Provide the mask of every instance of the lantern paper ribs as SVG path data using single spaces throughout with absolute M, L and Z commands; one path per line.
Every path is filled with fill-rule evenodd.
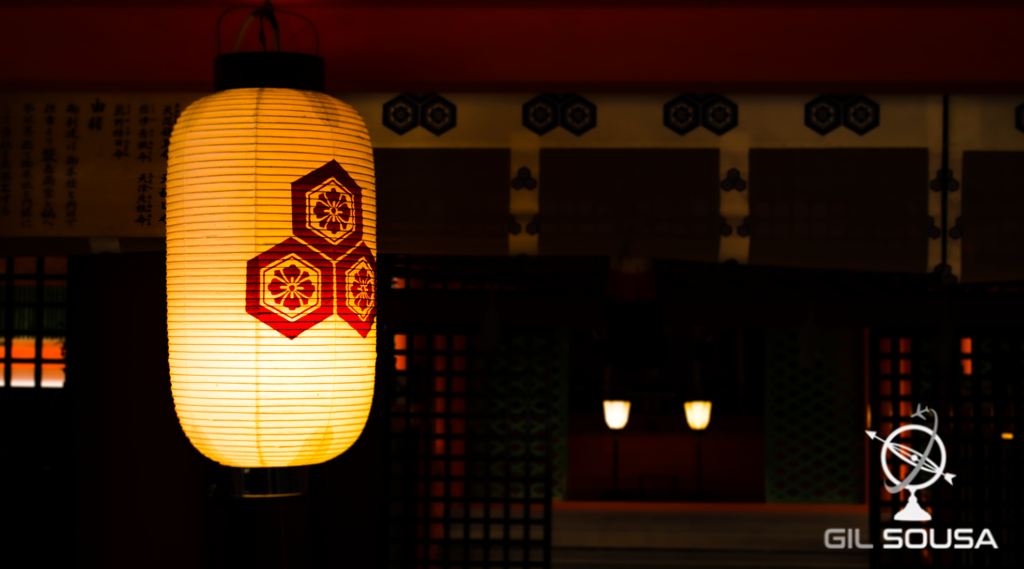
M 192 444 L 211 460 L 238 467 L 296 466 L 324 462 L 347 450 L 362 433 L 372 402 L 376 360 L 375 192 L 372 151 L 366 126 L 352 107 L 322 93 L 281 89 L 232 89 L 209 95 L 189 106 L 175 125 L 169 150 L 167 196 L 167 278 L 169 355 L 172 391 L 179 420 Z

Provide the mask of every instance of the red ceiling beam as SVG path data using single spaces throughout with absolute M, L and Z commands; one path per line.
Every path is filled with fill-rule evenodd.
M 327 66 L 329 91 L 743 91 L 766 92 L 805 91 L 1024 91 L 1024 42 L 1020 41 L 1019 22 L 1024 21 L 1024 7 L 914 8 L 856 7 L 816 8 L 788 7 L 672 8 L 458 7 L 436 8 L 295 8 L 316 22 Z M 213 29 L 220 7 L 0 7 L 0 88 L 7 90 L 209 90 L 212 85 L 212 60 L 216 52 Z M 297 25 L 287 24 L 284 43 L 312 47 Z M 233 34 L 238 20 L 232 20 L 224 28 Z

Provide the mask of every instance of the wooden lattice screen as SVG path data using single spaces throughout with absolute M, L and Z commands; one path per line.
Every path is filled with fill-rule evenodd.
M 484 350 L 480 336 L 472 333 L 421 328 L 388 330 L 394 348 L 395 370 L 390 392 L 391 424 L 391 505 L 389 533 L 389 566 L 396 569 L 407 567 L 459 567 L 550 568 L 551 550 L 551 500 L 565 474 L 554 476 L 558 446 L 564 450 L 566 347 L 559 335 L 539 333 L 505 334 L 496 345 Z
M 893 520 L 893 516 L 907 504 L 909 493 L 891 494 L 883 488 L 880 441 L 871 441 L 869 472 L 873 567 L 942 566 L 984 566 L 1017 567 L 1024 565 L 1024 551 L 1017 546 L 1024 532 L 1024 493 L 1020 490 L 1024 464 L 1019 437 L 1024 435 L 1020 411 L 1024 402 L 1024 334 L 1011 330 L 979 329 L 938 332 L 934 329 L 875 330 L 870 337 L 870 390 L 872 425 L 882 440 L 903 424 L 933 424 L 929 413 L 924 420 L 912 417 L 919 405 L 937 410 L 940 436 L 947 452 L 946 472 L 955 474 L 952 485 L 941 478 L 929 488 L 916 491 L 919 504 L 933 516 L 931 522 L 910 524 Z M 886 528 L 933 527 L 939 543 L 945 540 L 946 529 L 973 528 L 976 540 L 984 527 L 990 529 L 1000 549 L 888 550 L 881 548 L 881 534 Z M 910 467 L 887 453 L 890 470 L 898 477 L 906 476 Z M 899 441 L 919 451 L 924 448 L 928 437 L 914 434 Z

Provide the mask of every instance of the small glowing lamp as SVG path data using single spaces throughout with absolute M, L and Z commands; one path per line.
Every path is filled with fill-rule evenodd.
M 628 424 L 631 401 L 619 400 L 605 400 L 603 403 L 605 421 L 608 427 L 613 430 L 621 430 Z
M 701 431 L 707 428 L 710 420 L 712 404 L 710 401 L 689 401 L 684 404 L 684 408 L 687 422 L 692 430 Z
M 1004 440 L 1013 440 L 1014 436 L 1012 432 L 1003 432 L 1000 437 Z
M 697 489 L 694 495 L 695 500 L 702 501 L 706 499 L 706 495 L 703 491 L 702 486 L 702 431 L 707 428 L 710 420 L 712 403 L 709 401 L 689 401 L 684 403 L 684 409 L 687 422 L 691 429 L 696 431 L 696 483 Z
M 622 400 L 603 400 L 604 417 L 607 425 L 613 432 L 613 453 L 612 457 L 613 465 L 613 489 L 607 494 L 605 498 L 619 500 L 623 498 L 618 488 L 618 431 L 623 429 L 627 425 L 629 417 L 629 413 L 631 405 L 630 401 Z

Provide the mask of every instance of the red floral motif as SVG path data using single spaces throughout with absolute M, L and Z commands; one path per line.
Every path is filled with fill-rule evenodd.
M 319 192 L 318 198 L 313 209 L 313 214 L 315 218 L 315 224 L 321 229 L 334 235 L 346 232 L 350 229 L 352 211 L 349 203 L 348 196 L 336 191 Z
M 296 311 L 309 304 L 311 298 L 316 291 L 316 287 L 312 280 L 310 272 L 302 269 L 295 265 L 289 265 L 282 269 L 273 270 L 273 276 L 268 285 L 268 289 L 277 304 L 283 306 L 291 311 Z
M 288 338 L 293 339 L 330 316 L 334 311 L 334 287 L 330 284 L 335 275 L 331 262 L 306 245 L 293 238 L 288 239 L 248 261 L 247 266 L 247 289 L 246 311 L 251 315 Z
M 337 161 L 332 160 L 292 183 L 291 201 L 292 205 L 292 227 L 294 236 L 335 262 L 363 240 L 363 190 Z
M 290 339 L 294 339 L 335 312 L 364 338 L 370 333 L 376 316 L 376 288 L 375 259 L 362 240 L 363 232 L 362 189 L 337 161 L 331 160 L 291 184 L 291 223 L 293 236 L 247 262 L 247 289 L 246 312 Z
M 364 338 L 369 334 L 376 316 L 376 263 L 371 251 L 362 243 L 338 262 L 335 273 L 337 281 L 337 314 Z
M 346 304 L 356 313 L 364 317 L 375 307 L 375 279 L 372 269 L 365 259 L 361 259 L 348 273 L 346 297 Z

